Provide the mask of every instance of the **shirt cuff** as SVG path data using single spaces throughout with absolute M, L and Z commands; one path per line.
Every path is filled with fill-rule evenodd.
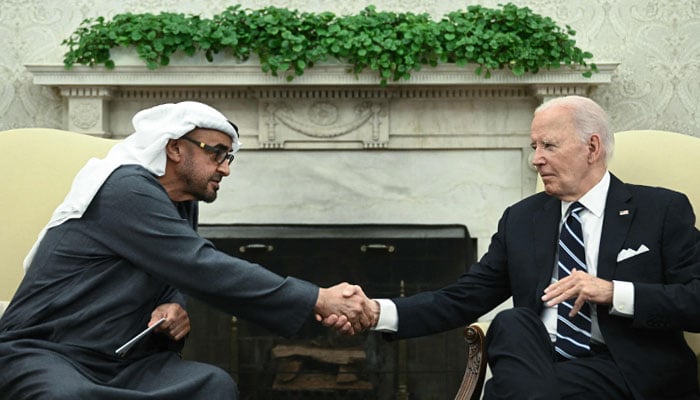
M 618 281 L 613 280 L 614 289 L 613 290 L 613 303 L 609 313 L 612 315 L 627 317 L 634 317 L 634 286 L 632 282 Z
M 380 307 L 380 311 L 378 320 L 376 326 L 372 330 L 384 332 L 396 332 L 398 329 L 398 314 L 395 303 L 388 299 L 375 299 L 378 303 Z

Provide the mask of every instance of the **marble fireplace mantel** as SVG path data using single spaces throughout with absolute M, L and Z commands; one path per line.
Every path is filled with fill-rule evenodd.
M 27 65 L 36 84 L 52 87 L 66 99 L 65 129 L 93 135 L 120 138 L 132 133 L 131 118 L 138 110 L 169 101 L 198 100 L 216 107 L 239 126 L 244 147 L 215 202 L 201 206 L 200 223 L 226 224 L 464 224 L 477 242 L 478 256 L 484 253 L 503 209 L 534 191 L 536 176 L 529 161 L 531 154 L 529 132 L 533 110 L 545 99 L 572 94 L 588 96 L 596 87 L 609 83 L 617 63 L 598 63 L 599 72 L 589 79 L 568 68 L 516 77 L 507 71 L 495 71 L 489 80 L 476 75 L 473 68 L 444 65 L 415 72 L 409 80 L 379 86 L 376 73 L 348 74 L 346 65 L 334 64 L 317 65 L 290 82 L 262 72 L 257 64 L 216 62 L 209 64 L 182 62 L 150 72 L 138 61 L 132 65 L 118 62 L 115 70 L 79 66 L 67 71 L 60 65 Z
M 469 148 L 485 146 L 482 127 L 474 124 L 489 125 L 488 121 L 470 121 L 467 132 L 422 131 L 416 120 L 409 127 L 396 121 L 402 117 L 433 111 L 435 104 L 443 102 L 448 106 L 456 101 L 480 99 L 489 112 L 500 107 L 507 115 L 513 101 L 537 104 L 549 98 L 571 94 L 587 95 L 598 86 L 609 83 L 618 63 L 598 63 L 600 72 L 589 78 L 584 78 L 578 70 L 564 68 L 516 77 L 508 71 L 496 70 L 488 80 L 475 74 L 473 66 L 461 67 L 445 64 L 413 73 L 410 80 L 391 82 L 385 87 L 379 86 L 376 72 L 348 73 L 348 64 L 319 64 L 291 81 L 262 72 L 259 64 L 222 61 L 203 63 L 193 59 L 175 59 L 170 66 L 156 70 L 148 70 L 139 59 L 118 62 L 116 68 L 76 66 L 66 71 L 62 65 L 27 65 L 35 84 L 57 88 L 61 96 L 67 99 L 66 129 L 97 136 L 122 137 L 131 129 L 116 121 L 114 114 L 120 114 L 120 103 L 129 102 L 146 104 L 190 98 L 228 104 L 223 111 L 254 112 L 258 118 L 243 134 L 253 139 L 253 148 L 267 149 L 280 148 Z M 505 126 L 497 135 L 501 140 L 524 131 Z M 250 110 L 250 103 L 256 103 L 256 110 Z M 466 122 L 456 119 L 455 124 Z

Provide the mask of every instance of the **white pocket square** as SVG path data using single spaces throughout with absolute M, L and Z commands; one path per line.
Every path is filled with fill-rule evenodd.
M 618 254 L 617 258 L 617 262 L 619 262 L 649 251 L 649 248 L 645 245 L 643 244 L 636 250 L 630 248 L 621 250 Z

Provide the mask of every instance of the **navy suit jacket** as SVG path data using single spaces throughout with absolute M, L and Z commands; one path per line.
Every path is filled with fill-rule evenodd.
M 606 203 L 599 254 L 597 274 L 601 279 L 627 281 L 634 283 L 635 303 L 634 318 L 609 315 L 609 306 L 597 305 L 597 312 L 600 328 L 608 348 L 636 398 L 644 399 L 681 397 L 698 391 L 696 358 L 685 342 L 682 331 L 700 331 L 700 248 L 693 210 L 685 195 L 665 189 L 625 184 L 612 175 Z M 472 322 L 512 296 L 514 307 L 526 307 L 540 314 L 543 308 L 542 296 L 551 279 L 555 260 L 561 209 L 559 200 L 544 193 L 538 193 L 523 200 L 506 209 L 485 255 L 454 283 L 439 290 L 393 299 L 397 306 L 399 321 L 398 332 L 388 335 L 390 339 L 421 336 L 456 328 Z M 624 249 L 637 249 L 643 244 L 649 248 L 648 252 L 617 262 L 617 254 Z

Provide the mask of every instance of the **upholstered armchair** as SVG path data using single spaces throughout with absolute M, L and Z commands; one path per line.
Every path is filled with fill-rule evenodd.
M 646 130 L 626 131 L 615 134 L 615 147 L 614 154 L 609 166 L 610 171 L 625 182 L 664 187 L 685 193 L 693 206 L 696 215 L 696 227 L 700 228 L 700 220 L 697 216 L 700 211 L 700 180 L 698 176 L 700 169 L 700 138 L 671 132 Z M 486 364 L 487 356 L 484 349 L 484 338 L 490 324 L 486 321 L 473 324 L 465 328 L 465 338 L 468 348 L 467 368 L 455 400 L 479 399 L 487 370 Z M 686 341 L 699 357 L 699 372 L 700 370 L 700 334 L 685 332 Z M 543 190 L 542 182 L 538 180 L 536 191 Z
M 69 189 L 74 176 L 90 157 L 103 157 L 116 141 L 61 130 L 33 128 L 34 129 L 19 129 L 0 132 L 0 148 L 4 150 L 0 162 L 0 188 L 0 203 L 2 210 L 0 217 L 0 257 L 2 261 L 0 269 L 0 316 L 4 310 L 20 282 L 23 275 L 23 260 L 57 205 L 63 200 Z

